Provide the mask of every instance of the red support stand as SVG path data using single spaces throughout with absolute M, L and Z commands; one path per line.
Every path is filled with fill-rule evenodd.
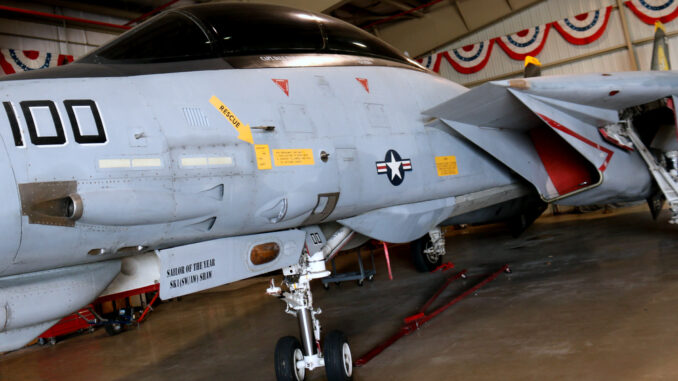
M 387 244 L 386 242 L 382 242 L 388 271 L 389 279 L 389 280 L 393 280 L 392 272 L 390 262 L 390 258 Z
M 382 352 L 401 338 L 417 330 L 426 323 L 455 304 L 485 285 L 495 279 L 503 272 L 508 271 L 508 265 L 504 265 L 502 268 L 491 274 L 475 285 L 454 298 L 444 305 L 427 314 L 426 311 L 430 306 L 454 280 L 465 277 L 466 269 L 448 278 L 440 288 L 420 309 L 417 314 L 405 318 L 405 324 L 401 327 L 399 331 L 355 361 L 354 366 L 361 367 Z
M 154 296 L 150 302 L 146 307 L 144 311 L 137 321 L 137 323 L 141 323 L 148 313 L 148 312 L 153 310 L 152 307 L 152 306 L 159 296 L 159 290 Z

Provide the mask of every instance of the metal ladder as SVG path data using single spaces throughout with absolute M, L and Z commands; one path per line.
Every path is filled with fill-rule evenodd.
M 668 203 L 672 214 L 669 223 L 674 224 L 678 224 L 678 184 L 666 170 L 665 168 L 658 164 L 655 158 L 636 133 L 630 120 L 626 120 L 624 131 L 627 135 L 647 165 L 649 170 Z

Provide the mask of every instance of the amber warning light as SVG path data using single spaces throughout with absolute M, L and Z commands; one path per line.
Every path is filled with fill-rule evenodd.
M 271 262 L 277 258 L 280 251 L 280 247 L 277 243 L 273 242 L 269 242 L 254 246 L 251 251 L 250 256 L 251 263 L 255 265 L 260 265 L 265 264 Z

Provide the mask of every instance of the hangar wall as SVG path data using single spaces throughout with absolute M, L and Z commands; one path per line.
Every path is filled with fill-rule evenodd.
M 537 56 L 544 65 L 543 73 L 549 75 L 609 71 L 624 71 L 633 69 L 625 39 L 620 14 L 624 13 L 639 69 L 649 69 L 653 30 L 652 26 L 645 24 L 624 5 L 620 11 L 617 0 L 545 0 L 524 9 L 504 19 L 441 48 L 437 52 L 459 48 L 466 45 L 510 34 L 528 28 L 590 11 L 612 7 L 609 23 L 602 37 L 588 45 L 572 45 L 552 28 L 543 50 Z M 54 25 L 18 20 L 0 13 L 0 47 L 71 55 L 77 58 L 115 37 L 120 32 L 77 25 Z M 441 64 L 440 75 L 470 87 L 490 80 L 520 76 L 522 69 L 522 61 L 512 59 L 496 45 L 488 64 L 483 70 L 470 74 L 459 73 L 446 63 Z M 118 24 L 123 24 L 131 18 L 105 16 L 95 13 L 27 2 L 9 1 L 3 5 Z M 671 46 L 678 38 L 678 19 L 666 24 Z M 678 64 L 678 49 L 671 49 L 670 54 L 671 61 Z M 455 23 L 453 19 L 448 19 L 448 23 Z
M 0 19 L 0 48 L 5 48 L 21 50 L 34 50 L 56 54 L 72 55 L 77 58 L 120 34 L 113 31 L 107 31 L 88 27 L 55 25 L 19 20 L 3 15 Z M 129 19 L 111 17 L 93 13 L 52 6 L 36 4 L 31 2 L 21 2 L 3 1 L 3 5 L 6 6 L 87 19 L 116 24 L 124 24 Z
M 499 22 L 441 48 L 437 52 L 447 51 L 490 39 L 515 33 L 525 28 L 529 28 L 595 10 L 603 10 L 610 5 L 612 9 L 606 30 L 598 40 L 586 45 L 574 45 L 568 42 L 552 27 L 543 50 L 536 56 L 544 64 L 542 72 L 546 75 L 583 73 L 608 71 L 610 72 L 634 70 L 627 46 L 617 0 L 547 0 L 517 13 Z M 468 86 L 474 86 L 486 81 L 520 76 L 522 72 L 523 62 L 509 58 L 507 54 L 495 44 L 487 65 L 480 71 L 470 74 L 461 74 L 445 62 L 439 66 L 441 75 L 458 83 Z M 653 26 L 644 23 L 625 6 L 621 7 L 628 26 L 629 36 L 639 69 L 649 71 L 654 31 Z M 665 25 L 669 41 L 671 62 L 678 66 L 678 47 L 672 49 L 678 39 L 678 18 Z

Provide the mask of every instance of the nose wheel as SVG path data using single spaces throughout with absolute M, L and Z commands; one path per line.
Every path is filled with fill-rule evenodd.
M 353 367 L 352 355 L 349 344 L 344 333 L 335 329 L 324 337 L 323 352 L 323 359 L 326 372 L 327 381 L 352 381 Z M 305 358 L 302 347 L 298 339 L 293 336 L 287 336 L 279 339 L 276 345 L 275 352 L 275 369 L 277 381 L 304 381 L 306 374 L 306 367 Z
M 322 249 L 310 256 L 305 250 L 299 263 L 283 269 L 283 283 L 277 287 L 273 279 L 266 293 L 278 297 L 286 303 L 286 313 L 293 315 L 298 319 L 300 335 L 299 339 L 292 336 L 283 337 L 278 340 L 275 350 L 275 364 L 276 380 L 281 381 L 303 381 L 307 371 L 322 367 L 326 367 L 327 381 L 345 381 L 352 380 L 353 368 L 352 354 L 346 336 L 340 331 L 332 331 L 325 335 L 321 345 L 321 329 L 318 317 L 322 311 L 318 308 L 313 308 L 313 298 L 310 284 L 311 280 L 326 277 L 331 273 L 325 267 L 325 254 Z M 340 243 L 345 240 L 337 239 Z
M 299 340 L 293 336 L 287 336 L 279 339 L 276 345 L 275 352 L 275 365 L 276 379 L 279 381 L 303 381 L 305 377 L 304 355 Z M 297 365 L 301 362 L 300 366 Z
M 353 366 L 353 362 L 349 344 L 344 334 L 340 331 L 334 330 L 329 333 L 325 336 L 323 348 L 324 354 L 326 373 L 328 381 L 347 381 L 352 379 Z

